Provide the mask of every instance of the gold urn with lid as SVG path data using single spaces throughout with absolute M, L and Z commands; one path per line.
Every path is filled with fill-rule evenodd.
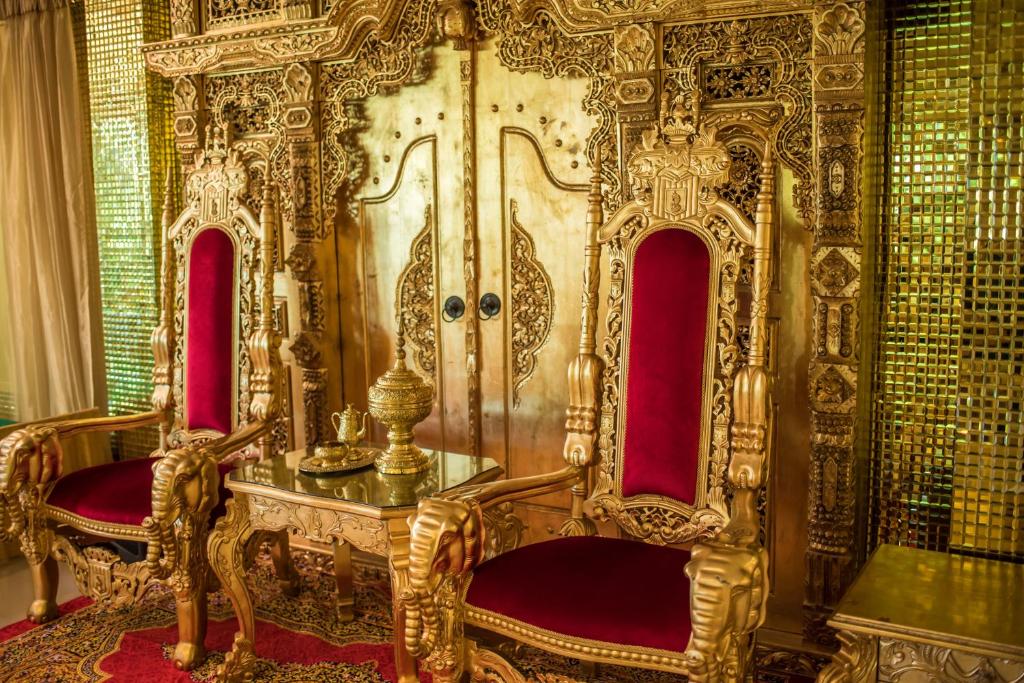
M 415 372 L 405 365 L 404 331 L 400 323 L 395 364 L 370 387 L 368 393 L 369 411 L 376 421 L 388 428 L 388 447 L 378 455 L 374 463 L 377 470 L 383 474 L 413 474 L 426 470 L 429 466 L 429 457 L 413 443 L 413 427 L 430 414 L 433 404 L 433 387 L 427 383 Z

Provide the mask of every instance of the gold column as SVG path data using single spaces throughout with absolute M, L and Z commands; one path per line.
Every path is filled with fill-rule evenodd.
M 813 316 L 812 357 L 809 374 L 812 433 L 808 511 L 808 549 L 806 554 L 805 635 L 814 641 L 829 643 L 833 636 L 824 623 L 856 572 L 856 483 L 854 436 L 860 361 L 859 316 L 862 248 L 862 177 L 863 170 L 865 10 L 864 2 L 817 2 L 814 13 L 813 93 L 815 126 L 814 240 L 811 257 L 812 312 Z

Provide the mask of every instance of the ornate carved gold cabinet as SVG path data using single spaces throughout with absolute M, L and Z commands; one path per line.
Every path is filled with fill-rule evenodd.
M 695 94 L 708 117 L 774 116 L 773 154 L 778 168 L 772 305 L 768 313 L 768 368 L 776 377 L 777 447 L 764 506 L 785 498 L 765 532 L 769 553 L 809 551 L 806 563 L 771 563 L 773 604 L 769 625 L 799 633 L 805 612 L 812 636 L 853 575 L 853 418 L 857 405 L 864 4 L 859 2 L 732 0 L 609 0 L 439 0 L 201 2 L 172 0 L 174 39 L 144 47 L 149 68 L 174 79 L 177 141 L 182 152 L 196 147 L 207 119 L 230 125 L 241 140 L 261 141 L 271 149 L 270 175 L 283 187 L 283 225 L 277 288 L 296 446 L 326 437 L 328 415 L 346 400 L 364 408 L 366 389 L 388 366 L 400 314 L 415 367 L 437 385 L 435 411 L 417 432 L 424 446 L 488 455 L 516 478 L 553 470 L 560 462 L 566 366 L 576 354 L 576 297 L 590 169 L 601 156 L 604 209 L 610 212 L 632 198 L 624 167 L 644 132 L 681 97 Z M 738 135 L 727 142 L 734 171 L 722 195 L 752 215 L 760 147 Z M 517 509 L 529 524 L 529 541 L 553 537 L 568 517 L 569 495 L 548 493 Z M 741 317 L 736 330 L 739 352 L 745 354 L 750 324 Z M 749 299 L 748 271 L 740 270 L 739 298 Z

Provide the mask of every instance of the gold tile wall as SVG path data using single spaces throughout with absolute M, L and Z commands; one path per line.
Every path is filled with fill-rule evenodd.
M 965 286 L 959 367 L 960 375 L 957 418 L 958 440 L 953 471 L 953 502 L 950 544 L 957 549 L 985 555 L 1024 557 L 1024 208 L 1021 184 L 1024 167 L 1021 154 L 1024 111 L 1024 5 L 1019 0 L 975 0 L 973 12 L 970 75 L 968 162 L 965 237 Z
M 884 115 L 886 146 L 876 265 L 877 323 L 872 409 L 870 544 L 893 542 L 918 547 L 1024 558 L 1021 530 L 1024 455 L 1022 375 L 1024 368 L 1024 254 L 1021 242 L 1020 165 L 1021 107 L 1024 97 L 1020 27 L 1011 23 L 1024 19 L 1012 0 L 943 1 L 889 3 L 886 18 L 887 98 Z
M 142 43 L 169 37 L 168 3 L 137 0 L 90 0 L 86 5 L 86 31 L 94 180 L 99 251 L 103 325 L 110 413 L 119 414 L 149 409 L 153 360 L 149 342 L 150 334 L 157 321 L 157 266 L 163 181 L 167 169 L 176 167 L 171 126 L 169 85 L 162 79 L 146 71 L 139 49 Z M 153 430 L 138 433 L 126 433 L 115 445 L 125 457 L 147 453 L 156 443 Z

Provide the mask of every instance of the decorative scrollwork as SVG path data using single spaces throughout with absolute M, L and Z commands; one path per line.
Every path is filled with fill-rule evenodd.
M 279 123 L 282 95 L 280 70 L 266 70 L 248 73 L 212 76 L 205 79 L 205 98 L 217 124 L 228 129 L 239 139 L 254 135 L 272 133 Z
M 157 582 L 146 562 L 126 563 L 115 553 L 103 547 L 97 546 L 88 546 L 80 549 L 65 536 L 57 536 L 54 541 L 52 551 L 54 558 L 68 565 L 81 593 L 98 601 L 107 599 L 112 608 L 117 609 L 134 604 Z
M 515 514 L 512 504 L 506 504 L 488 508 L 483 515 L 483 523 L 485 531 L 485 558 L 489 559 L 519 547 L 526 526 Z
M 354 205 L 348 201 L 360 184 L 365 170 L 365 154 L 354 137 L 360 126 L 359 108 L 352 103 L 389 89 L 414 82 L 423 75 L 422 60 L 416 51 L 432 38 L 435 26 L 436 2 L 416 3 L 402 14 L 393 36 L 387 41 L 374 34 L 367 36 L 352 62 L 322 65 L 320 80 L 324 153 L 322 162 L 324 221 L 330 225 L 336 215 L 339 193 L 345 190 L 341 204 L 351 211 Z
M 269 530 L 285 529 L 311 540 L 326 542 L 351 542 L 355 548 L 377 555 L 387 555 L 388 542 L 387 531 L 384 522 L 334 510 L 320 510 L 297 504 L 267 498 L 257 495 L 249 495 L 249 507 L 253 527 Z
M 626 499 L 618 496 L 605 494 L 596 496 L 590 502 L 595 517 L 612 519 L 632 536 L 640 540 L 659 545 L 677 544 L 703 538 L 709 538 L 724 525 L 726 518 L 715 510 L 707 508 L 698 509 L 662 496 L 636 496 Z
M 794 170 L 798 182 L 794 188 L 794 201 L 808 229 L 814 225 L 814 174 L 812 154 L 811 84 L 812 24 L 805 14 L 669 26 L 664 31 L 664 62 L 669 71 L 666 87 L 670 93 L 696 91 L 703 84 L 713 97 L 728 99 L 759 99 L 770 96 L 786 106 L 786 114 L 779 128 L 774 150 L 777 157 Z
M 737 143 L 728 146 L 731 162 L 728 181 L 719 188 L 719 193 L 722 198 L 741 209 L 748 219 L 754 221 L 757 202 L 757 195 L 761 186 L 760 176 L 761 168 L 761 160 L 756 151 L 747 144 Z
M 511 252 L 510 256 L 512 349 L 513 371 L 513 406 L 519 407 L 521 387 L 531 378 L 535 368 L 537 354 L 549 336 L 554 316 L 553 287 L 549 276 L 537 258 L 534 240 L 520 222 L 518 216 L 518 203 L 511 199 L 510 206 L 511 240 Z
M 398 279 L 396 310 L 401 319 L 406 338 L 415 348 L 414 358 L 421 369 L 431 377 L 435 377 L 437 372 L 436 361 L 437 344 L 435 315 L 436 309 L 434 231 L 431 208 L 429 204 L 424 211 L 424 226 L 413 239 L 410 247 L 409 260 Z
M 818 683 L 868 683 L 876 680 L 877 662 L 877 642 L 875 638 L 866 635 L 845 631 L 839 631 L 838 636 L 840 643 L 840 649 L 833 657 L 833 661 L 820 672 L 817 679 Z
M 878 674 L 895 683 L 923 680 L 956 683 L 967 683 L 971 681 L 991 681 L 995 683 L 1024 683 L 1024 662 L 992 658 L 964 653 L 945 647 L 886 638 L 879 638 Z

